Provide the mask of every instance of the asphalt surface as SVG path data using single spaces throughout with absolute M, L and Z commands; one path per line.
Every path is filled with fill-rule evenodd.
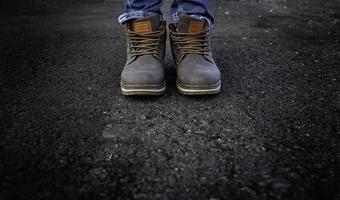
M 207 199 L 272 200 L 277 199 L 340 200 L 340 134 L 339 130 L 340 104 L 339 77 L 340 61 L 340 2 L 328 0 L 292 1 L 214 1 L 210 7 L 216 17 L 216 24 L 211 36 L 214 56 L 222 73 L 222 93 L 215 96 L 186 97 L 177 93 L 175 83 L 176 75 L 169 49 L 166 59 L 168 89 L 166 95 L 159 97 L 123 97 L 120 92 L 120 73 L 125 62 L 126 50 L 124 30 L 116 21 L 123 4 L 118 2 L 94 3 L 60 3 L 31 1 L 1 2 L 0 35 L 1 134 L 0 143 L 0 199 L 158 199 Z

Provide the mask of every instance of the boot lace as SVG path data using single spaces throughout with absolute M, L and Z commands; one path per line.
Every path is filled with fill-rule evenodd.
M 164 30 L 160 31 L 158 31 L 147 33 L 139 33 L 132 31 L 128 31 L 128 36 L 130 43 L 130 52 L 132 56 L 152 55 L 154 54 L 158 55 L 159 53 L 159 49 L 161 44 L 162 36 L 164 32 Z
M 172 39 L 175 45 L 180 56 L 182 57 L 187 54 L 209 55 L 209 47 L 208 34 L 209 36 L 208 30 L 204 30 L 204 31 L 197 33 L 186 33 L 172 32 Z

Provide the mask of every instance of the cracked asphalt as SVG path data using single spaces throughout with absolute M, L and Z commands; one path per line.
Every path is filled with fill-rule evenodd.
M 125 62 L 126 50 L 126 41 L 123 28 L 115 21 L 122 9 L 122 2 L 80 2 L 28 1 L 19 0 L 0 2 L 0 92 L 1 96 L 0 107 L 0 200 L 16 199 L 177 199 L 298 200 L 340 200 L 340 133 L 339 129 L 340 109 L 339 73 L 340 63 L 340 0 L 321 0 L 235 1 L 213 1 L 210 8 L 216 17 L 216 24 L 211 35 L 214 57 L 221 71 L 223 84 L 221 94 L 214 96 L 187 97 L 177 93 L 175 83 L 176 75 L 171 54 L 168 48 L 165 65 L 167 76 L 168 89 L 166 95 L 159 97 L 123 97 L 120 92 L 120 74 Z

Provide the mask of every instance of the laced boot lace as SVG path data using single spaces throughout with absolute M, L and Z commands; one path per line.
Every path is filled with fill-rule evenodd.
M 132 31 L 128 31 L 128 36 L 130 43 L 130 50 L 131 56 L 153 55 L 155 54 L 158 55 L 159 53 L 159 49 L 161 44 L 162 36 L 164 32 L 164 29 L 160 31 L 156 31 L 148 33 L 139 33 Z
M 180 58 L 188 54 L 210 55 L 209 54 L 209 45 L 208 34 L 209 36 L 208 30 L 204 30 L 204 31 L 197 33 L 185 33 L 173 32 L 172 30 L 172 38 L 174 45 L 175 45 Z

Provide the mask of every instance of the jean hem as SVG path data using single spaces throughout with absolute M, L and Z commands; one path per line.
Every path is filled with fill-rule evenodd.
M 132 19 L 135 19 L 148 17 L 158 13 L 143 11 L 131 11 L 133 12 L 124 13 L 118 17 L 118 22 L 121 24 L 123 24 L 128 21 Z M 163 20 L 163 18 L 161 15 L 161 20 Z
M 189 16 L 193 17 L 193 18 L 202 20 L 202 19 L 206 21 L 208 24 L 209 28 L 212 28 L 214 24 L 212 22 L 209 18 L 198 14 L 190 14 Z M 176 25 L 179 21 L 179 15 L 183 13 L 178 14 L 180 13 L 174 13 L 176 14 L 172 14 L 172 20 Z

